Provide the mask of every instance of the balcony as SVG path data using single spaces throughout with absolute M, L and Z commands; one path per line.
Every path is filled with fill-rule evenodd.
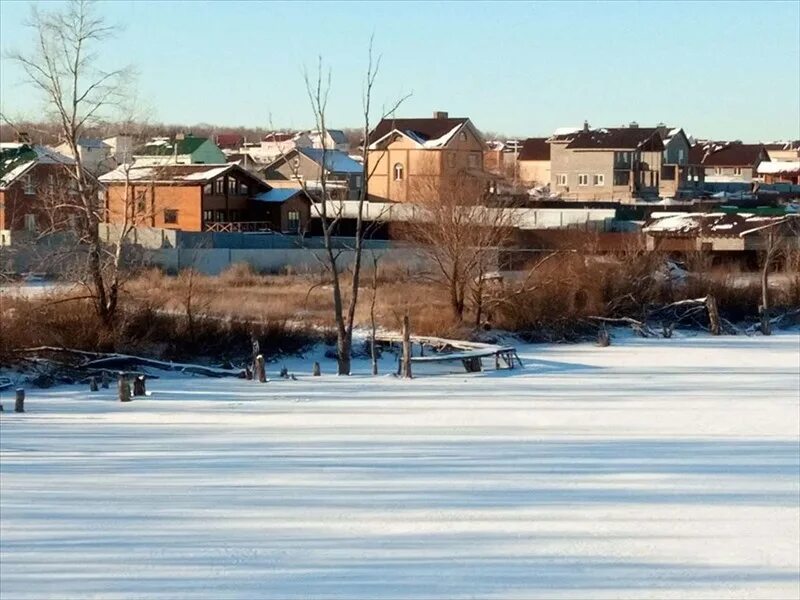
M 272 223 L 268 222 L 247 221 L 245 222 L 203 222 L 203 231 L 207 232 L 222 233 L 260 232 L 273 232 Z

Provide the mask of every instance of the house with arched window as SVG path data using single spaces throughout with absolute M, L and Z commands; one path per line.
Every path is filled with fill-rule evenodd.
M 369 200 L 384 202 L 414 202 L 414 197 L 422 187 L 434 194 L 438 184 L 466 175 L 484 177 L 483 155 L 485 144 L 480 133 L 468 118 L 452 118 L 445 112 L 435 112 L 432 118 L 419 118 L 383 119 L 368 136 L 368 168 Z M 424 179 L 425 186 L 416 185 Z

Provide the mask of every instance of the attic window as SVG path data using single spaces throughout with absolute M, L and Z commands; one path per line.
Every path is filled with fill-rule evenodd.
M 465 141 L 467 140 L 467 136 L 466 132 L 462 131 L 459 136 L 460 140 L 461 141 Z
M 404 169 L 402 164 L 397 162 L 394 166 L 394 180 L 397 181 L 402 181 L 404 177 Z

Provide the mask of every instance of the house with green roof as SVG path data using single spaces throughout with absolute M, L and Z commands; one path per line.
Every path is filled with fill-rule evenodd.
M 220 149 L 211 139 L 203 137 L 196 137 L 190 134 L 178 134 L 173 141 L 164 137 L 154 139 L 133 151 L 133 161 L 138 166 L 151 166 L 177 164 L 223 164 L 227 162 L 224 154 Z

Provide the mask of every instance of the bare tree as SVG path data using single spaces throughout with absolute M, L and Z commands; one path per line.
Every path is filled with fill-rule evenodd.
M 468 300 L 471 296 L 477 319 L 481 318 L 487 274 L 499 268 L 499 252 L 513 239 L 516 214 L 512 208 L 486 207 L 485 181 L 462 172 L 455 176 L 441 177 L 436 174 L 417 175 L 411 185 L 410 193 L 415 207 L 413 216 L 403 227 L 405 237 L 419 246 L 420 252 L 434 266 L 429 278 L 447 291 L 453 318 L 460 323 L 463 319 Z
M 314 190 L 309 190 L 304 178 L 295 172 L 296 178 L 308 196 L 317 200 L 312 206 L 312 211 L 320 218 L 324 247 L 324 263 L 326 272 L 330 278 L 333 296 L 334 318 L 337 336 L 337 371 L 339 375 L 349 375 L 351 366 L 352 337 L 359 294 L 363 245 L 366 230 L 364 218 L 364 206 L 369 196 L 369 179 L 376 166 L 370 167 L 368 159 L 374 86 L 380 69 L 381 57 L 375 58 L 373 52 L 373 40 L 371 37 L 368 49 L 368 61 L 362 93 L 362 184 L 353 215 L 355 222 L 352 246 L 337 245 L 335 238 L 339 226 L 346 213 L 344 201 L 332 202 L 327 170 L 330 150 L 327 146 L 327 106 L 331 83 L 331 71 L 325 68 L 320 57 L 315 77 L 305 71 L 304 76 L 308 98 L 315 121 L 315 126 L 322 140 L 319 177 Z M 395 112 L 410 95 L 406 95 L 381 112 L 380 120 Z M 349 293 L 345 299 L 343 274 L 349 270 L 350 274 Z M 348 266 L 342 258 L 344 249 L 352 251 L 352 262 Z
M 100 45 L 115 33 L 115 28 L 95 14 L 93 4 L 87 0 L 74 0 L 63 9 L 41 11 L 34 7 L 28 24 L 35 36 L 35 47 L 28 53 L 17 51 L 9 53 L 8 58 L 20 66 L 32 88 L 39 92 L 58 126 L 59 137 L 67 145 L 74 160 L 66 169 L 72 180 L 65 208 L 76 210 L 79 214 L 77 228 L 81 241 L 85 244 L 87 281 L 97 314 L 105 326 L 111 328 L 119 297 L 119 261 L 120 247 L 116 249 L 117 260 L 110 262 L 104 260 L 105 250 L 98 226 L 104 219 L 104 209 L 99 195 L 100 185 L 84 166 L 79 147 L 80 140 L 91 127 L 97 125 L 119 106 L 124 97 L 125 83 L 130 72 L 127 68 L 106 71 L 99 68 L 97 58 Z
M 800 233 L 800 227 L 798 227 L 798 217 L 789 216 L 776 220 L 760 229 L 758 233 L 762 245 L 760 274 L 761 286 L 761 300 L 759 308 L 759 313 L 762 334 L 771 335 L 770 312 L 772 306 L 769 285 L 770 274 L 777 262 L 786 255 L 789 245 L 788 240 L 796 241 L 797 237 Z

